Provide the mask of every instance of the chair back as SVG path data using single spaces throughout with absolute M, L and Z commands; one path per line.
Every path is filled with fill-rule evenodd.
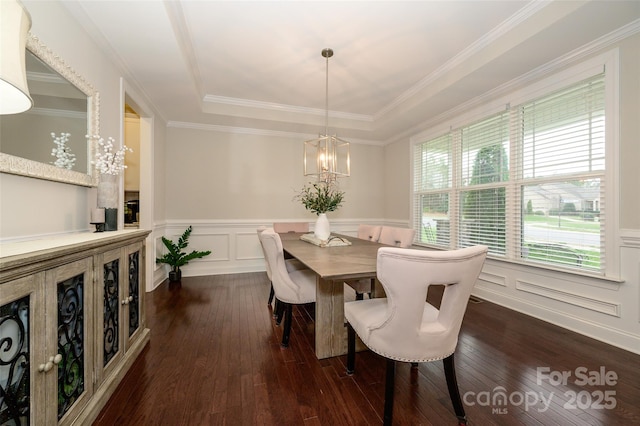
M 286 267 L 284 258 L 282 242 L 280 236 L 275 232 L 273 228 L 268 228 L 258 234 L 265 253 L 265 257 L 271 270 L 271 279 L 277 299 L 286 303 L 305 303 L 312 300 L 306 300 L 310 298 L 301 287 L 292 280 Z M 312 298 L 314 300 L 315 294 Z
M 382 226 L 372 225 L 360 224 L 358 227 L 357 238 L 377 242 L 379 239 Z
M 402 248 L 408 248 L 413 244 L 413 240 L 416 232 L 414 229 L 393 227 L 387 226 L 383 226 L 380 233 L 379 242 L 383 244 L 390 245 Z
M 483 266 L 488 248 L 484 246 L 474 246 L 457 250 L 443 251 L 433 251 L 384 247 L 379 249 L 377 257 L 377 275 L 387 295 L 386 314 L 384 320 L 377 327 L 370 329 L 371 338 L 368 344 L 379 347 L 375 352 L 393 354 L 389 358 L 419 362 L 431 361 L 445 358 L 455 351 L 462 322 L 470 295 Z M 425 301 L 429 285 L 444 285 L 445 287 L 439 310 Z
M 266 227 L 260 227 L 258 228 L 257 229 L 257 233 L 262 250 L 265 261 L 265 268 L 269 281 L 272 281 L 272 275 L 270 265 L 268 261 L 267 262 L 267 257 L 265 249 L 263 245 L 262 240 L 260 237 L 260 235 L 263 231 L 267 229 Z
M 276 233 L 299 232 L 304 233 L 309 232 L 309 222 L 278 222 L 273 224 L 273 228 Z

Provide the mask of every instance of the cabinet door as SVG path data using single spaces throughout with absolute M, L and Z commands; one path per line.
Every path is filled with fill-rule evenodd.
M 144 321 L 144 271 L 143 246 L 141 242 L 128 245 L 125 250 L 125 258 L 127 262 L 127 274 L 124 291 L 125 293 L 122 303 L 125 308 L 123 313 L 126 323 L 124 329 L 126 346 L 125 351 L 131 346 L 142 332 L 145 326 Z
M 96 349 L 96 362 L 97 380 L 99 384 L 118 365 L 123 355 L 123 346 L 124 342 L 122 332 L 123 315 L 121 301 L 125 297 L 123 293 L 124 269 L 123 250 L 119 248 L 98 255 L 96 265 L 96 311 L 102 314 L 96 316 L 96 335 L 98 339 Z
M 48 356 L 58 358 L 52 371 L 56 372 L 55 376 L 50 374 L 47 380 L 54 379 L 57 383 L 47 384 L 46 405 L 48 424 L 56 418 L 61 425 L 71 424 L 87 404 L 93 392 L 93 385 L 92 381 L 94 336 L 93 319 L 93 279 L 92 258 L 86 258 L 45 271 L 46 313 L 47 329 L 53 331 L 47 334 L 46 350 Z
M 45 332 L 43 287 L 44 281 L 44 273 L 40 273 L 6 283 L 0 285 L 0 424 L 30 425 L 45 424 L 45 412 L 43 403 L 45 396 L 45 378 L 52 368 L 46 366 L 43 333 Z

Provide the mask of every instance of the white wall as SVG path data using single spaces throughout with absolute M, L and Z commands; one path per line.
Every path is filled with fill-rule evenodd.
M 306 221 L 313 224 L 317 218 L 293 198 L 304 184 L 314 178 L 303 176 L 303 141 L 315 136 L 259 134 L 252 131 L 234 133 L 204 128 L 190 128 L 184 124 L 168 128 L 163 176 L 166 220 L 156 223 L 159 227 L 155 242 L 157 255 L 162 253 L 161 233 L 174 240 L 191 224 L 194 228 L 188 249 L 213 251 L 212 255 L 192 262 L 183 269 L 183 276 L 254 271 L 264 270 L 264 262 L 255 230 L 260 226 L 269 226 L 275 221 Z M 385 169 L 384 148 L 380 146 L 351 143 L 351 177 L 338 180 L 340 188 L 346 192 L 344 206 L 328 214 L 333 230 L 355 235 L 358 223 L 383 223 L 385 213 Z M 154 273 L 154 285 L 159 285 L 166 277 L 166 267 L 157 264 Z
M 406 182 L 411 182 L 410 171 L 410 163 L 409 140 L 397 142 L 385 146 L 384 153 L 385 161 L 384 168 L 385 182 L 384 186 L 385 196 L 384 217 L 388 219 L 398 219 L 407 221 L 407 227 L 410 215 L 410 201 L 411 185 Z
M 167 134 L 166 169 L 165 178 L 167 202 L 166 208 L 168 220 L 193 220 L 296 219 L 314 220 L 315 216 L 305 210 L 303 206 L 293 198 L 306 182 L 313 178 L 304 178 L 302 164 L 304 139 L 300 136 L 281 136 L 229 133 L 212 130 L 169 128 Z M 351 144 L 351 157 L 352 177 L 339 180 L 339 185 L 346 193 L 343 207 L 328 214 L 330 219 L 351 218 L 382 218 L 384 214 L 384 187 L 383 148 L 375 145 Z
M 621 137 L 620 156 L 620 165 L 619 172 L 621 177 L 620 194 L 620 228 L 640 230 L 640 95 L 640 35 L 637 34 L 633 37 L 627 38 L 620 43 L 621 61 L 620 76 L 621 80 L 620 101 L 620 133 Z

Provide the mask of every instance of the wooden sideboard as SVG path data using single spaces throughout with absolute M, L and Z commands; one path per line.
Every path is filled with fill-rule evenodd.
M 0 424 L 63 425 L 86 425 L 91 424 L 149 340 L 150 332 L 145 323 L 145 239 L 150 231 L 138 230 L 125 230 L 112 232 L 74 234 L 39 240 L 0 244 L 0 384 L 1 388 Z

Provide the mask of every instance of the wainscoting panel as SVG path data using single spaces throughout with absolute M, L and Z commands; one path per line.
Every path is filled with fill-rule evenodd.
M 237 260 L 251 260 L 264 259 L 262 250 L 258 239 L 257 232 L 246 233 L 238 232 L 236 234 Z
M 507 279 L 506 276 L 488 272 L 482 271 L 479 276 L 479 280 L 504 287 L 506 287 L 506 283 Z
M 551 287 L 538 283 L 529 282 L 522 280 L 516 280 L 516 289 L 523 291 L 577 306 L 594 311 L 617 317 L 620 317 L 620 304 L 608 302 Z
M 232 239 L 233 235 L 226 233 L 195 233 L 195 230 L 190 237 L 190 243 L 187 252 L 191 252 L 193 250 L 202 251 L 209 250 L 213 252 L 210 255 L 193 261 L 194 262 L 213 262 L 228 261 L 233 257 L 232 252 Z

